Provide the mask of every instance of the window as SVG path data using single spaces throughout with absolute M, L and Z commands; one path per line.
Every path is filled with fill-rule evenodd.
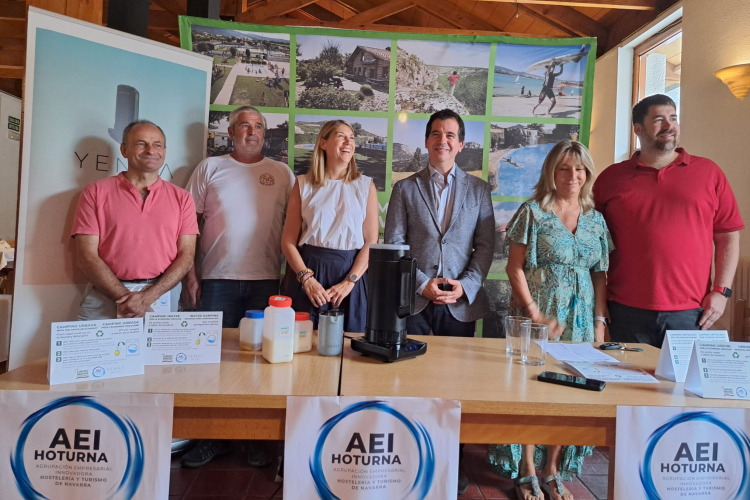
M 680 113 L 680 85 L 681 63 L 681 48 L 682 36 L 681 25 L 679 21 L 636 47 L 634 54 L 633 105 L 644 98 L 656 94 L 666 94 L 676 102 L 678 118 Z M 637 137 L 633 134 L 631 150 L 635 150 L 639 148 Z

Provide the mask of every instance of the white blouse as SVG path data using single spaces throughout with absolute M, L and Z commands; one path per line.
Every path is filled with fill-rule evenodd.
M 364 245 L 363 226 L 366 214 L 367 201 L 372 179 L 363 175 L 358 179 L 348 184 L 341 180 L 327 180 L 325 186 L 315 187 L 311 184 L 309 174 L 296 177 L 300 187 L 301 203 L 302 228 L 299 246 L 306 244 L 319 247 L 341 250 L 358 250 Z

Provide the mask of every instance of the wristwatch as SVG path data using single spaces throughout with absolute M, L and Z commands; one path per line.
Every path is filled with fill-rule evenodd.
M 732 294 L 732 290 L 731 289 L 727 287 L 722 287 L 717 286 L 713 287 L 712 292 L 717 292 L 721 294 L 726 298 L 730 298 Z
M 347 276 L 347 277 L 351 283 L 356 283 L 358 279 L 358 276 L 357 275 L 352 273 Z

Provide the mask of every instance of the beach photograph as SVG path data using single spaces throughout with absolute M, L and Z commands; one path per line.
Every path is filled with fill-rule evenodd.
M 248 105 L 262 107 L 289 107 L 290 49 L 290 35 L 281 33 L 259 33 L 196 25 L 191 25 L 192 51 L 214 58 L 211 81 L 210 104 L 223 105 Z
M 492 115 L 526 117 L 543 116 L 557 118 L 580 118 L 587 62 L 590 45 L 542 46 L 498 43 L 497 47 L 492 94 Z
M 507 226 L 511 219 L 523 202 L 493 202 L 493 206 L 495 221 L 495 229 L 496 233 L 495 242 L 495 249 L 492 262 L 489 273 L 492 274 L 505 274 L 508 257 L 508 246 L 506 240 L 506 234 Z
M 494 196 L 507 196 L 530 197 L 539 178 L 544 161 L 547 155 L 557 142 L 568 139 L 578 140 L 580 129 L 578 125 L 527 123 L 498 123 L 492 122 L 490 130 L 490 148 L 488 170 L 488 179 Z
M 341 119 L 350 123 L 353 129 L 356 144 L 355 155 L 358 170 L 372 179 L 378 191 L 385 191 L 387 156 L 387 118 L 354 117 L 307 115 L 297 115 L 295 119 L 294 174 L 299 175 L 308 173 L 313 150 L 321 128 L 327 121 Z
M 372 111 L 388 111 L 388 90 L 390 78 L 391 40 L 310 35 L 297 35 L 296 72 L 296 108 Z
M 461 115 L 484 115 L 486 110 L 487 86 L 489 67 L 490 43 L 475 43 L 408 40 L 398 40 L 398 47 L 396 78 L 395 111 L 430 114 L 443 109 L 450 109 Z
M 397 119 L 394 123 L 394 132 L 392 163 L 392 184 L 428 166 L 429 157 L 425 147 L 425 132 L 428 119 L 408 119 L 403 121 Z M 461 169 L 470 174 L 481 178 L 484 149 L 484 122 L 464 121 L 465 129 L 465 136 L 463 149 L 456 157 L 456 163 Z
M 487 338 L 505 338 L 504 321 L 509 312 L 511 291 L 510 282 L 505 280 L 485 280 L 484 287 L 489 299 L 491 312 L 487 316 L 483 318 L 482 337 Z
M 277 161 L 288 164 L 288 138 L 289 114 L 265 113 L 263 115 L 266 120 L 266 127 L 264 138 L 263 155 Z M 209 111 L 207 147 L 207 156 L 220 156 L 232 153 L 234 147 L 227 130 L 229 125 L 228 119 L 230 112 L 216 111 Z

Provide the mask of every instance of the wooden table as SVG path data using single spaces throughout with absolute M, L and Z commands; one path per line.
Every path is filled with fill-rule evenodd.
M 462 405 L 460 439 L 461 443 L 576 445 L 609 446 L 610 492 L 614 491 L 616 412 L 618 405 L 639 406 L 750 408 L 750 401 L 704 399 L 685 391 L 682 384 L 660 379 L 660 384 L 628 384 L 608 383 L 602 393 L 540 382 L 535 377 L 544 370 L 571 373 L 564 365 L 548 355 L 545 366 L 526 366 L 517 358 L 505 355 L 505 339 L 409 336 L 427 343 L 427 354 L 416 358 L 388 364 L 361 356 L 346 343 L 342 365 L 341 396 L 431 397 L 458 400 Z M 640 343 L 645 352 L 606 351 L 611 356 L 654 373 L 660 350 Z
M 164 366 L 146 366 L 144 375 L 50 386 L 47 382 L 47 360 L 43 359 L 11 371 L 0 376 L 0 390 L 42 390 L 72 392 L 122 392 L 174 394 L 174 413 L 173 436 L 182 438 L 229 439 L 283 439 L 287 396 L 335 396 L 339 393 L 340 357 L 325 357 L 317 355 L 317 336 L 314 335 L 312 352 L 296 354 L 291 363 L 269 364 L 257 351 L 242 351 L 239 347 L 239 330 L 225 328 L 222 339 L 222 360 L 220 364 Z

